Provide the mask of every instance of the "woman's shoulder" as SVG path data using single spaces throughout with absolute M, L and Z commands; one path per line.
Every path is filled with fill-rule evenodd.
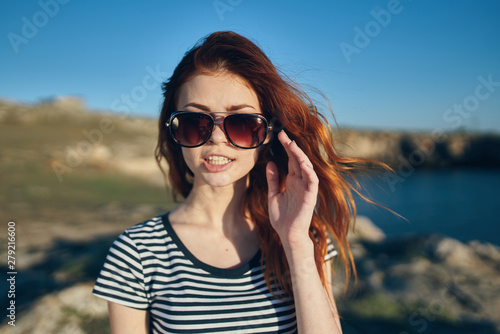
M 162 214 L 148 219 L 126 229 L 125 231 L 129 232 L 148 231 L 153 231 L 156 229 L 160 228 L 163 223 L 164 218 L 166 214 Z
M 162 214 L 141 222 L 124 230 L 118 239 L 125 238 L 135 240 L 146 239 L 163 238 L 167 235 L 167 231 L 165 228 L 165 215 L 167 214 Z

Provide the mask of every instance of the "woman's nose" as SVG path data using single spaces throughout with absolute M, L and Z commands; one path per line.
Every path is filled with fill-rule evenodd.
M 214 121 L 214 126 L 213 130 L 209 139 L 209 141 L 215 144 L 227 142 L 227 139 L 224 131 L 223 124 L 223 119 L 219 120 Z

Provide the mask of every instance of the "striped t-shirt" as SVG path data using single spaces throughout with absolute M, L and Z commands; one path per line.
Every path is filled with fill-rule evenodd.
M 168 221 L 168 215 L 163 215 L 144 222 L 126 230 L 113 244 L 94 287 L 93 294 L 109 301 L 137 309 L 150 311 L 150 328 L 152 333 L 296 333 L 295 307 L 292 299 L 278 299 L 271 294 L 264 278 L 260 251 L 246 264 L 236 268 L 224 269 L 213 267 L 198 260 L 183 244 Z M 326 261 L 336 254 L 332 244 L 329 245 Z

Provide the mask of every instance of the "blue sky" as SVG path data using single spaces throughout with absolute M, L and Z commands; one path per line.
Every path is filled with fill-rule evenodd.
M 168 77 L 185 52 L 202 37 L 213 31 L 234 30 L 257 42 L 279 68 L 296 81 L 319 90 L 329 99 L 339 125 L 363 128 L 417 130 L 462 129 L 500 132 L 500 0 L 447 0 L 287 1 L 237 0 L 172 1 L 168 0 L 122 1 L 101 1 L 55 0 L 26 1 L 6 0 L 0 6 L 0 97 L 31 103 L 53 96 L 74 95 L 82 97 L 89 108 L 157 118 L 161 101 L 161 91 L 158 82 Z

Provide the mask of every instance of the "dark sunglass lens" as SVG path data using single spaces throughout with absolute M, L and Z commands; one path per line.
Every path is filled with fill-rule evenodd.
M 170 126 L 173 136 L 177 142 L 184 146 L 197 146 L 203 143 L 208 137 L 209 139 L 213 126 L 213 121 L 210 116 L 200 113 L 180 113 L 173 118 Z
M 264 141 L 266 136 L 267 124 L 265 119 L 255 115 L 239 114 L 227 116 L 225 122 L 225 130 L 230 140 L 237 146 L 244 148 L 253 148 L 261 145 Z

